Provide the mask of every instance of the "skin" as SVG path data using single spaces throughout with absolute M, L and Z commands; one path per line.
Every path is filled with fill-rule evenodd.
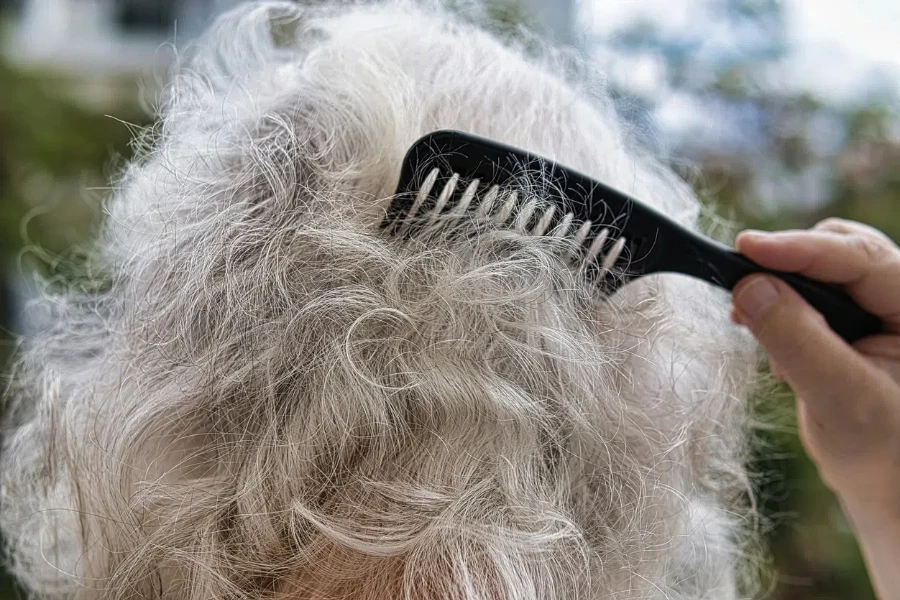
M 863 307 L 882 318 L 886 332 L 848 345 L 829 328 L 822 317 L 786 284 L 774 278 L 755 274 L 745 279 L 734 289 L 732 319 L 750 330 L 769 354 L 773 375 L 787 382 L 796 393 L 801 439 L 825 483 L 836 493 L 857 535 L 879 600 L 900 600 L 900 440 L 900 249 L 880 231 L 859 223 L 831 218 L 808 230 L 766 233 L 747 230 L 737 237 L 736 249 L 761 265 L 839 285 Z

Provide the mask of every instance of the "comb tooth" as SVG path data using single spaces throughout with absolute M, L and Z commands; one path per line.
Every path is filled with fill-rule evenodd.
M 579 249 L 583 244 L 585 239 L 590 229 L 591 221 L 589 220 L 583 222 L 575 234 L 576 245 Z M 577 258 L 578 249 L 573 246 L 566 254 L 566 260 L 570 262 L 575 262 Z
M 400 228 L 399 233 L 401 235 L 405 234 L 420 208 L 428 197 L 437 180 L 439 173 L 439 169 L 433 169 L 428 175 L 419 191 L 413 204 L 407 213 Z
M 593 241 L 588 250 L 584 259 L 587 262 L 592 262 L 597 258 L 609 236 L 609 228 L 603 228 Z
M 444 187 L 439 195 L 435 204 L 430 213 L 428 223 L 429 226 L 434 223 L 443 210 L 456 187 L 459 180 L 459 175 L 454 173 Z
M 499 187 L 495 185 L 490 188 L 489 189 L 477 210 L 477 215 L 480 219 L 486 217 L 492 213 L 496 200 L 499 194 Z
M 554 228 L 552 232 L 552 236 L 558 238 L 563 237 L 567 234 L 570 227 L 575 216 L 571 213 L 566 213 L 558 225 Z
M 525 233 L 528 223 L 537 207 L 536 203 L 533 201 L 529 201 L 519 212 L 516 219 L 514 228 L 521 233 Z
M 582 223 L 575 235 L 575 240 L 580 247 L 584 242 L 589 232 L 592 223 L 589 219 Z
M 626 237 L 619 237 L 616 241 L 613 247 L 610 251 L 604 258 L 602 265 L 603 269 L 607 272 L 617 262 L 623 252 L 626 241 Z
M 518 193 L 514 191 L 508 195 L 506 202 L 502 206 L 496 217 L 497 222 L 504 224 L 509 217 L 518 198 Z
M 542 236 L 548 228 L 553 216 L 555 212 L 555 206 L 551 205 L 546 211 L 532 231 L 532 235 L 537 236 Z
M 453 210 L 454 216 L 460 216 L 464 215 L 475 196 L 478 188 L 480 184 L 480 180 L 476 179 L 470 183 L 457 205 Z

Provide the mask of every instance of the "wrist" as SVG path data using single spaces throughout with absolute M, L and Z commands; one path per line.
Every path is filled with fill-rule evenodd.
M 900 531 L 900 498 L 893 496 L 875 496 L 856 494 L 849 497 L 839 497 L 844 513 L 855 529 L 864 531 L 879 530 Z
M 833 469 L 825 473 L 820 470 L 824 480 L 836 495 L 845 514 L 855 526 L 866 526 L 872 523 L 900 523 L 900 474 L 894 460 L 870 460 L 855 462 L 852 471 L 848 469 L 842 474 Z
M 856 498 L 841 502 L 854 530 L 877 596 L 884 600 L 900 600 L 900 572 L 896 567 L 896 557 L 900 555 L 900 503 L 874 499 L 869 497 L 865 499 Z

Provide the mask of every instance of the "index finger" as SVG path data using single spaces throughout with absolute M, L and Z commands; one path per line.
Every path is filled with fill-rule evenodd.
M 736 240 L 737 249 L 750 259 L 767 268 L 804 275 L 812 279 L 842 285 L 853 299 L 863 308 L 881 318 L 890 330 L 900 332 L 900 250 L 885 237 L 863 228 L 847 227 L 845 223 L 832 221 L 835 225 L 824 224 L 818 229 L 806 231 L 788 231 L 767 233 L 753 231 L 743 232 Z

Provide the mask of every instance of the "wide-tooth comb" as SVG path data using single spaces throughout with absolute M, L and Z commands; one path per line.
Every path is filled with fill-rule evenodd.
M 689 275 L 730 290 L 743 278 L 754 273 L 770 273 L 789 284 L 825 317 L 832 329 L 849 342 L 884 331 L 880 320 L 860 307 L 838 288 L 797 275 L 765 269 L 728 247 L 685 228 L 640 201 L 576 171 L 542 157 L 494 141 L 458 131 L 442 130 L 424 136 L 411 147 L 404 161 L 396 194 L 381 225 L 391 234 L 405 236 L 425 224 L 434 223 L 438 216 L 453 211 L 461 218 L 468 213 L 487 217 L 531 235 L 569 235 L 575 239 L 600 286 L 610 294 L 633 279 L 653 273 L 672 272 Z M 551 208 L 535 211 L 534 197 L 538 197 Z

